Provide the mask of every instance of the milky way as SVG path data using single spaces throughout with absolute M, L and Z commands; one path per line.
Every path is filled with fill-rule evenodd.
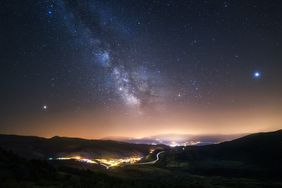
M 86 51 L 87 60 L 91 63 L 99 65 L 100 69 L 104 69 L 106 74 L 102 75 L 113 82 L 111 84 L 112 88 L 108 88 L 106 85 L 102 86 L 102 90 L 106 90 L 113 89 L 116 94 L 117 94 L 126 106 L 135 108 L 138 112 L 142 112 L 141 106 L 144 107 L 153 101 L 157 96 L 152 97 L 151 92 L 156 89 L 149 81 L 153 76 L 150 74 L 154 74 L 154 80 L 161 80 L 155 76 L 159 74 L 158 72 L 146 71 L 147 68 L 139 61 L 131 60 L 132 56 L 129 44 L 130 44 L 130 38 L 124 28 L 125 26 L 118 20 L 113 17 L 110 12 L 105 12 L 101 11 L 102 7 L 97 3 L 82 2 L 68 3 L 61 1 L 54 1 L 51 7 L 59 7 L 56 9 L 62 17 L 64 24 L 68 26 L 69 33 L 75 38 L 73 42 L 79 48 Z M 114 24 L 118 27 L 113 27 Z

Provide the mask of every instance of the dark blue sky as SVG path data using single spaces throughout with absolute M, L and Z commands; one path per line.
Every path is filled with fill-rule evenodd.
M 138 1 L 122 0 L 118 1 L 56 0 L 21 1 L 11 0 L 0 1 L 0 45 L 1 123 L 2 132 L 20 132 L 17 128 L 34 130 L 27 125 L 18 126 L 19 121 L 30 121 L 46 116 L 51 119 L 72 114 L 101 113 L 110 117 L 118 112 L 124 116 L 161 117 L 165 114 L 191 113 L 191 109 L 199 109 L 205 119 L 206 110 L 219 112 L 224 111 L 236 112 L 246 108 L 265 109 L 279 113 L 282 94 L 282 45 L 282 4 L 279 0 L 261 1 L 232 0 L 218 1 L 181 0 L 173 1 L 158 0 Z M 277 120 L 274 124 L 267 120 L 272 118 L 266 117 L 267 124 L 260 129 L 277 128 Z M 207 122 L 207 127 L 213 127 Z

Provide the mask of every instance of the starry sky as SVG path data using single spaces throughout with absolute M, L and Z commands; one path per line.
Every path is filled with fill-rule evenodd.
M 278 0 L 259 1 L 239 0 L 142 0 L 28 0 L 24 1 L 12 0 L 1 0 L 0 5 L 0 87 L 0 133 L 34 135 L 49 137 L 56 135 L 90 138 L 101 138 L 109 136 L 125 136 L 136 137 L 167 133 L 212 134 L 227 134 L 266 131 L 282 128 L 282 11 L 282 2 Z

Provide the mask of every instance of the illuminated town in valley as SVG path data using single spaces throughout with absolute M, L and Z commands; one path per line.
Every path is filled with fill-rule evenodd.
M 136 163 L 142 159 L 142 157 L 136 156 L 131 157 L 127 158 L 121 158 L 115 159 L 117 158 L 101 159 L 90 159 L 84 158 L 80 156 L 74 156 L 72 157 L 63 157 L 53 158 L 49 158 L 50 162 L 52 160 L 75 160 L 75 161 L 87 163 L 92 164 L 98 164 L 103 166 L 107 168 L 108 169 L 112 167 L 117 167 L 123 165 L 131 165 Z

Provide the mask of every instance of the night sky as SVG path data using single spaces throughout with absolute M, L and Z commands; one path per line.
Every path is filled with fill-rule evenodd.
M 210 1 L 206 0 L 133 0 L 28 0 L 24 1 L 14 0 L 1 0 L 0 5 L 0 106 L 0 133 L 44 136 L 48 137 L 56 135 L 90 138 L 101 138 L 109 136 L 145 136 L 165 133 L 220 134 L 245 133 L 274 130 L 282 127 L 282 1 L 278 0 L 257 1 L 241 0 Z

